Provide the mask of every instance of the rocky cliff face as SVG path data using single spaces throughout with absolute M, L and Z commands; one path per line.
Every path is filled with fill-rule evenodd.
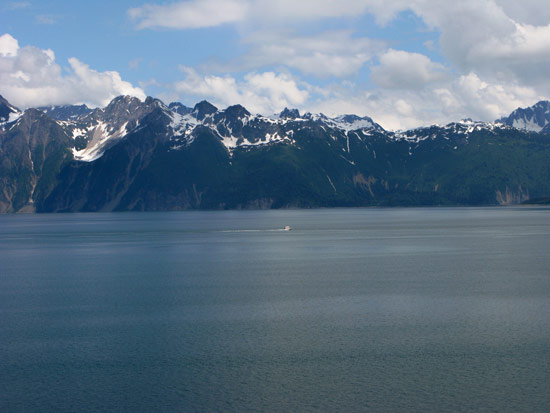
M 7 131 L 0 135 L 0 209 L 4 212 L 12 212 L 16 211 L 33 212 L 36 208 L 57 184 L 57 174 L 64 164 L 72 161 L 71 147 L 72 141 L 63 128 L 49 117 L 38 110 L 30 109 L 14 122 Z

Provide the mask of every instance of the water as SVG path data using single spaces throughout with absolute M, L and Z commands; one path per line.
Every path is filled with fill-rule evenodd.
M 550 412 L 550 208 L 443 208 L 439 209 L 338 209 L 328 210 L 36 215 L 0 215 L 0 411 L 53 412 L 84 411 L 385 411 L 503 411 Z M 289 224 L 293 231 L 279 230 Z

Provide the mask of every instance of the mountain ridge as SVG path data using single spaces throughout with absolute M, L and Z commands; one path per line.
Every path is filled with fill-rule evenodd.
M 524 129 L 536 132 L 541 132 L 545 133 L 550 132 L 550 101 L 540 101 L 532 106 L 525 108 L 519 108 L 513 111 L 509 116 L 499 119 L 499 121 L 513 127 L 520 129 Z
M 514 111 L 506 121 L 478 122 L 467 120 L 397 132 L 386 130 L 368 116 L 344 115 L 333 118 L 286 108 L 280 114 L 269 117 L 250 113 L 243 105 L 233 105 L 221 110 L 205 100 L 190 108 L 176 101 L 167 105 L 151 96 L 143 101 L 129 96 L 118 96 L 103 108 L 90 109 L 82 106 L 42 109 L 10 110 L 7 121 L 0 122 L 0 181 L 3 185 L 0 212 L 34 212 L 273 208 L 335 206 L 400 205 L 492 205 L 517 204 L 534 197 L 543 198 L 550 195 L 550 140 L 541 124 L 539 132 L 517 128 L 519 118 L 534 114 Z M 541 102 L 532 112 L 540 113 Z

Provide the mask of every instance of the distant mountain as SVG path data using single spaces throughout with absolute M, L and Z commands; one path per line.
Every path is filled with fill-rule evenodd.
M 375 122 L 369 117 L 361 117 L 351 114 L 339 116 L 331 119 L 324 117 L 323 121 L 333 127 L 344 130 L 349 131 L 361 129 L 372 129 L 380 131 L 385 131 L 380 125 Z M 311 118 L 315 118 L 319 117 L 321 119 L 324 115 L 316 115 L 306 114 L 305 117 Z
M 269 117 L 253 114 L 239 104 L 221 110 L 205 100 L 190 109 L 176 102 L 167 106 L 159 100 L 149 97 L 144 101 L 128 96 L 118 96 L 104 108 L 89 110 L 43 111 L 30 108 L 22 113 L 4 100 L 0 100 L 0 113 L 7 113 L 0 124 L 0 212 L 33 212 L 216 209 L 314 207 L 384 205 L 500 205 L 517 204 L 530 199 L 550 197 L 550 137 L 500 122 L 489 123 L 467 120 L 442 126 L 431 126 L 400 132 L 387 131 L 369 117 L 347 115 L 331 118 L 321 114 L 301 113 L 295 109 L 285 109 L 280 114 Z
M 526 108 L 519 108 L 514 111 L 508 116 L 500 119 L 499 121 L 507 125 L 520 129 L 524 129 L 530 131 L 547 133 L 550 132 L 550 101 L 541 101 L 530 107 Z
M 300 113 L 299 113 L 298 109 L 290 109 L 285 107 L 283 111 L 279 114 L 279 118 L 282 119 L 295 119 L 300 117 Z
M 194 110 L 191 108 L 186 106 L 179 102 L 173 102 L 168 105 L 168 106 L 171 110 L 181 115 L 184 115 L 189 114 Z
M 67 121 L 71 120 L 75 120 L 88 114 L 93 111 L 90 108 L 83 104 L 84 105 L 66 105 L 58 106 L 42 107 L 36 108 L 46 114 L 50 117 L 55 120 Z

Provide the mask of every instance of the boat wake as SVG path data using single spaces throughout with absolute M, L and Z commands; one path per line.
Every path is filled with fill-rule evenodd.
M 270 229 L 246 229 L 226 230 L 222 230 L 218 232 L 229 233 L 238 233 L 259 232 L 272 232 L 291 231 L 290 227 L 284 227 L 286 228 Z

